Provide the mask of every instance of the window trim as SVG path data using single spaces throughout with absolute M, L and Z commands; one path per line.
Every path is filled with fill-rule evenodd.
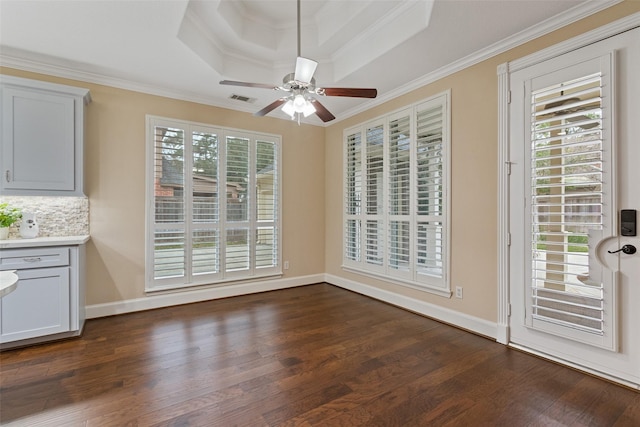
M 282 215 L 282 136 L 274 134 L 261 133 L 197 122 L 151 115 L 146 115 L 145 140 L 145 292 L 151 293 L 174 290 L 189 290 L 195 287 L 255 282 L 257 280 L 282 277 Z M 154 232 L 156 227 L 155 216 L 155 187 L 154 183 L 155 149 L 155 126 L 176 127 L 185 131 L 185 144 L 192 139 L 186 135 L 195 132 L 215 133 L 218 137 L 219 150 L 218 177 L 226 173 L 226 148 L 222 147 L 228 137 L 250 138 L 249 150 L 250 168 L 255 165 L 257 141 L 262 141 L 275 144 L 276 182 L 275 190 L 277 194 L 276 209 L 276 217 L 272 222 L 276 230 L 277 260 L 275 266 L 258 268 L 255 265 L 255 234 L 260 227 L 255 202 L 249 206 L 250 214 L 246 222 L 249 228 L 250 238 L 249 248 L 250 252 L 249 259 L 251 267 L 245 271 L 224 271 L 224 257 L 219 258 L 219 271 L 215 273 L 195 274 L 191 271 L 185 271 L 185 275 L 159 280 L 154 277 Z M 226 204 L 226 190 L 225 197 L 219 199 L 219 222 L 215 228 L 219 231 L 219 240 L 224 239 L 224 231 L 231 225 L 225 220 Z M 257 190 L 256 171 L 250 172 L 248 191 L 253 199 Z M 181 224 L 179 228 L 184 228 L 185 234 L 194 227 L 193 217 L 189 215 L 190 220 Z M 184 193 L 193 196 L 192 192 L 188 192 L 192 186 L 191 180 L 185 179 Z M 191 170 L 192 155 L 185 156 L 185 170 Z M 185 262 L 185 269 L 191 268 L 188 258 Z M 224 186 L 226 181 L 226 177 L 220 180 Z M 187 207 L 185 215 L 191 211 Z M 185 246 L 185 254 L 190 250 Z
M 447 90 L 432 96 L 349 128 L 343 130 L 342 199 L 342 269 L 347 271 L 441 296 L 449 298 L 452 296 L 450 279 L 451 259 L 451 141 L 451 91 Z M 409 114 L 411 126 L 410 135 L 411 154 L 410 191 L 410 235 L 411 273 L 410 277 L 388 273 L 388 255 L 385 250 L 383 266 L 379 268 L 366 262 L 365 244 L 366 224 L 367 217 L 363 200 L 361 203 L 361 211 L 364 215 L 351 215 L 347 214 L 348 202 L 347 184 L 348 136 L 360 133 L 360 151 L 366 144 L 366 130 L 383 123 L 384 131 L 384 156 L 383 201 L 384 211 L 382 215 L 384 221 L 388 222 L 390 218 L 388 210 L 389 198 L 389 163 L 388 159 L 389 135 L 389 122 L 403 115 Z M 443 258 L 442 277 L 427 279 L 421 281 L 413 280 L 416 275 L 416 227 L 422 216 L 416 212 L 417 203 L 415 199 L 417 164 L 415 153 L 417 137 L 417 112 L 439 104 L 442 106 L 442 166 L 444 170 L 442 176 L 444 183 L 442 187 L 443 228 Z M 360 221 L 360 252 L 359 260 L 352 260 L 347 257 L 347 222 L 357 217 Z M 365 192 L 366 180 L 366 156 L 360 155 L 361 171 L 361 191 Z M 387 245 L 388 235 L 385 231 L 384 238 Z

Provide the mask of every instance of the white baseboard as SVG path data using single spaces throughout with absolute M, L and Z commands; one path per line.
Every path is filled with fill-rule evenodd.
M 505 344 L 505 345 L 509 344 L 510 336 L 510 329 L 508 324 L 498 324 L 497 327 L 497 335 L 496 339 L 498 343 Z
M 485 320 L 426 302 L 391 292 L 365 284 L 351 280 L 346 279 L 330 274 L 325 274 L 325 281 L 333 285 L 368 296 L 381 301 L 403 308 L 434 319 L 493 339 L 498 338 L 498 329 L 496 323 Z
M 146 310 L 217 299 L 249 294 L 320 283 L 324 281 L 324 274 L 319 274 L 288 278 L 284 278 L 231 285 L 227 284 L 222 287 L 214 287 L 167 293 L 150 295 L 145 297 L 109 303 L 90 305 L 86 306 L 86 318 L 89 319 Z
M 327 274 L 318 274 L 290 278 L 260 281 L 184 291 L 149 295 L 145 297 L 109 303 L 90 305 L 86 306 L 86 318 L 89 319 L 191 303 L 275 290 L 326 282 L 420 314 L 494 339 L 498 337 L 498 324 L 419 300 L 384 290 L 362 283 Z

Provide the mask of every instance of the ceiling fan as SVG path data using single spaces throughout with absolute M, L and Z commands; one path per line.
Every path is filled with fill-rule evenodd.
M 318 62 L 301 56 L 300 49 L 300 36 L 301 32 L 300 15 L 300 0 L 297 0 L 297 59 L 294 73 L 287 74 L 284 78 L 282 86 L 275 86 L 267 84 L 242 82 L 238 81 L 222 80 L 219 84 L 226 85 L 269 89 L 286 92 L 288 94 L 278 99 L 253 115 L 258 116 L 264 116 L 279 107 L 293 119 L 297 118 L 299 125 L 301 116 L 307 117 L 314 113 L 324 122 L 328 122 L 336 118 L 327 108 L 311 95 L 373 98 L 377 97 L 377 89 L 371 88 L 330 88 L 316 87 L 314 75 Z

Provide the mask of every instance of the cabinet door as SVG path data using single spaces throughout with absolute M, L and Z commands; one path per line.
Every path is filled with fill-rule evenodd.
M 18 271 L 19 281 L 16 289 L 11 293 L 3 297 L 0 301 L 0 343 L 4 343 L 70 331 L 70 279 L 68 267 L 59 267 Z
M 56 94 L 16 88 L 4 88 L 2 96 L 3 100 L 2 111 L 2 146 L 3 188 L 10 190 L 44 190 L 75 191 L 75 153 L 74 98 Z

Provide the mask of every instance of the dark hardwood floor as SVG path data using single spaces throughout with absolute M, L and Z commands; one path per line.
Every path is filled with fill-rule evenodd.
M 483 426 L 640 426 L 640 393 L 589 376 L 502 346 L 492 341 L 328 284 L 308 286 L 87 321 L 82 338 L 2 352 L 0 356 L 1 388 L 0 419 L 5 425 L 36 426 Z

